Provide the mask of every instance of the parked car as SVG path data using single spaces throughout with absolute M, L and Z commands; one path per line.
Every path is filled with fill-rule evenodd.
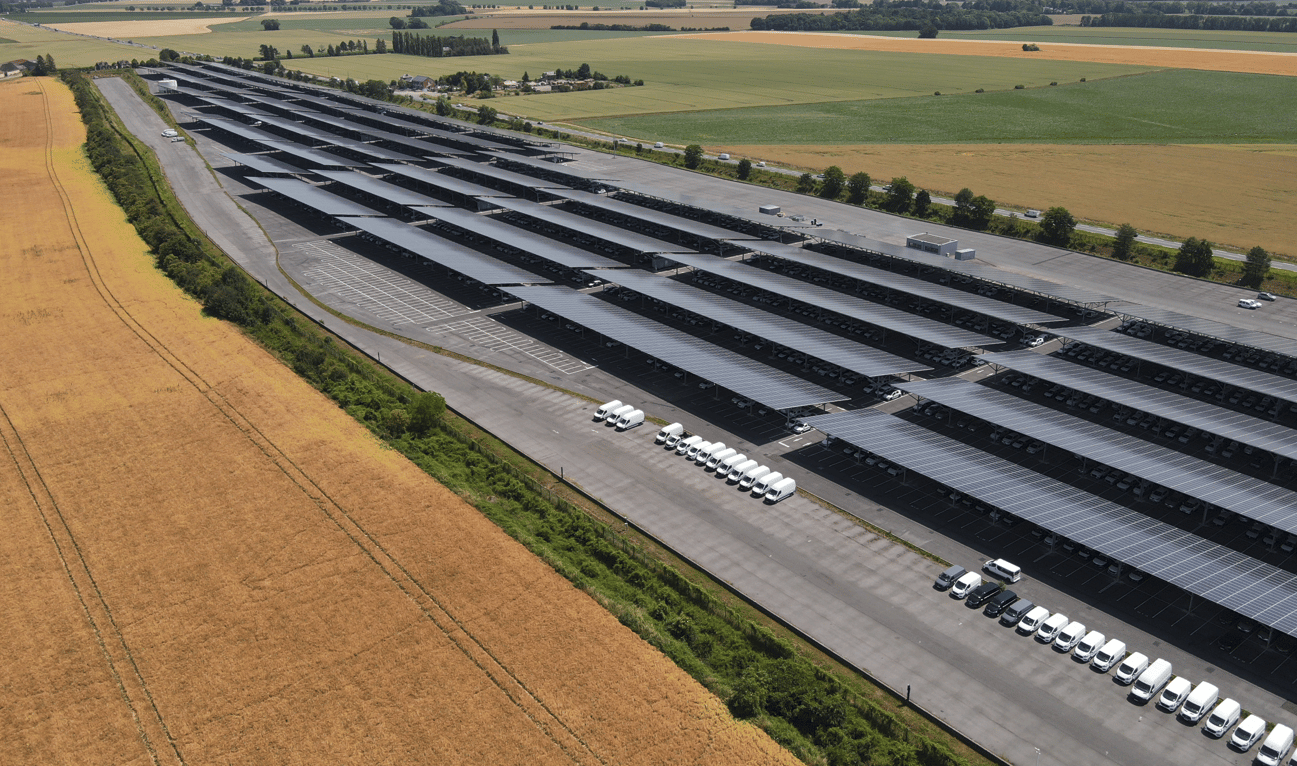
M 1260 292 L 1256 297 L 1261 300 L 1266 301 L 1271 301 L 1271 302 L 1276 300 L 1276 296 L 1270 293 L 1266 292 Z
M 1177 711 L 1189 695 L 1192 689 L 1192 683 L 1185 677 L 1176 677 L 1169 682 L 1156 703 L 1159 708 L 1169 713 Z
M 1114 676 L 1115 680 L 1119 683 L 1126 685 L 1133 683 L 1135 679 L 1147 669 L 1149 664 L 1149 657 L 1136 651 L 1126 658 L 1119 666 Z
M 1006 590 L 993 595 L 987 603 L 983 613 L 989 617 L 995 617 L 999 616 L 1011 605 L 1019 599 L 1017 595 L 1014 591 Z
M 1259 309 L 1263 304 L 1259 300 L 1244 298 L 1238 301 L 1238 306 L 1243 308 L 1252 309 Z
M 999 593 L 1001 587 L 998 582 L 988 581 L 973 589 L 966 598 L 966 605 L 970 608 L 978 608 L 995 595 Z
M 949 593 L 952 598 L 959 599 L 963 599 L 974 589 L 978 587 L 982 584 L 982 578 L 978 573 L 972 572 L 968 572 L 957 579 L 950 589 Z
M 1059 634 L 1071 622 L 1067 616 L 1061 613 L 1056 613 L 1042 623 L 1036 635 L 1037 640 L 1047 644 L 1051 643 Z
M 1021 617 L 1016 630 L 1024 635 L 1030 635 L 1038 630 L 1041 626 L 1050 616 L 1050 612 L 1042 606 L 1037 606 Z

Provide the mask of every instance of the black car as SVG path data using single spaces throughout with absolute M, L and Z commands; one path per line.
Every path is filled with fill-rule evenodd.
M 984 583 L 973 590 L 969 593 L 966 599 L 966 605 L 970 608 L 977 608 L 999 592 L 1001 585 L 997 582 L 992 581 Z
M 1005 590 L 991 598 L 987 604 L 983 614 L 989 617 L 997 617 L 1012 604 L 1018 600 L 1016 593 L 1010 590 Z

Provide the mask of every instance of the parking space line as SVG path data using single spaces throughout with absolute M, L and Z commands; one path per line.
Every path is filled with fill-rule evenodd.
M 595 367 L 553 348 L 541 345 L 534 340 L 510 329 L 487 317 L 477 317 L 439 325 L 429 330 L 454 332 L 469 341 L 495 351 L 519 351 L 565 374 L 572 375 Z
M 305 276 L 342 298 L 354 303 L 363 310 L 395 325 L 424 323 L 477 312 L 437 293 L 416 281 L 326 240 L 293 244 L 294 249 L 317 256 L 320 260 L 304 271 Z

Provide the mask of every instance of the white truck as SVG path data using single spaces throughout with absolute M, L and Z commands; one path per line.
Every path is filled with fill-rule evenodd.
M 617 431 L 623 431 L 637 427 L 643 424 L 645 418 L 643 410 L 635 409 L 620 417 L 615 426 Z
M 634 410 L 634 406 L 624 404 L 613 410 L 605 417 L 605 425 L 615 425 L 622 416 Z
M 751 490 L 754 484 L 763 477 L 770 473 L 770 467 L 763 465 L 759 465 L 746 471 L 739 481 L 739 488 L 742 490 Z
M 683 425 L 677 422 L 666 426 L 660 430 L 655 439 L 655 443 L 664 444 L 669 447 L 673 445 L 667 441 L 673 436 L 677 437 L 684 432 Z
M 796 487 L 796 483 L 794 479 L 790 478 L 784 478 L 777 483 L 769 486 L 765 496 L 765 502 L 772 504 L 779 502 L 795 493 Z
M 759 465 L 757 461 L 750 459 L 738 462 L 731 466 L 726 478 L 728 483 L 738 483 L 748 471 L 755 468 Z
M 622 400 L 613 400 L 600 406 L 596 411 L 592 419 L 595 421 L 604 421 L 611 412 L 623 406 Z

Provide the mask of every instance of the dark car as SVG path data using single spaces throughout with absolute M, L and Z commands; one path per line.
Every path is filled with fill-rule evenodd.
M 1016 593 L 1010 590 L 1005 590 L 992 597 L 987 604 L 983 614 L 989 617 L 997 617 L 1019 598 Z
M 1000 618 L 1000 624 L 1011 627 L 1016 626 L 1026 613 L 1030 611 L 1036 604 L 1026 599 L 1019 599 L 1013 603 L 1005 610 Z
M 970 592 L 966 599 L 966 605 L 970 608 L 977 608 L 983 604 L 998 593 L 1001 587 L 1000 583 L 992 581 L 982 584 Z
M 934 587 L 939 590 L 945 590 L 951 587 L 955 581 L 968 572 L 964 567 L 957 565 L 953 565 L 941 573 L 934 583 Z

